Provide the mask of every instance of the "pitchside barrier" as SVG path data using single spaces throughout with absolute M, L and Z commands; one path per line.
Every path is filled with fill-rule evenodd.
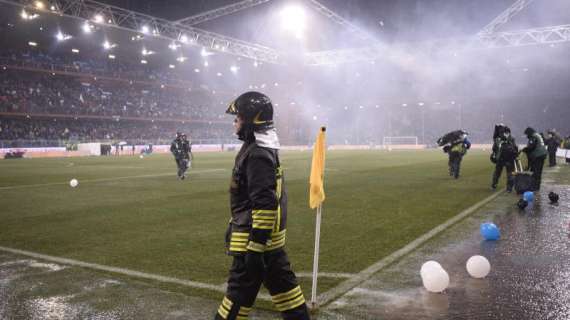
M 22 148 L 0 148 L 0 159 L 4 159 L 4 157 L 7 153 L 18 152 L 24 152 L 24 158 L 49 157 L 66 157 L 89 156 L 101 156 L 101 143 L 87 143 L 83 144 L 78 144 L 78 151 L 66 151 L 65 147 Z M 438 149 L 434 146 L 409 144 L 389 145 L 372 145 L 328 145 L 327 150 L 411 150 Z M 192 146 L 192 152 L 209 152 L 238 151 L 242 144 L 197 144 Z M 133 154 L 132 145 L 124 145 L 122 152 L 119 147 L 117 155 L 115 146 L 112 146 L 110 156 L 129 156 Z M 312 150 L 312 146 L 304 145 L 298 145 L 296 146 L 282 146 L 281 150 L 304 151 Z M 152 145 L 153 153 L 170 153 L 170 145 Z M 490 144 L 472 144 L 471 149 L 490 151 L 493 146 Z M 135 145 L 134 155 L 139 155 L 148 149 L 149 145 Z M 558 149 L 557 156 L 563 158 L 570 158 L 570 150 L 562 149 Z

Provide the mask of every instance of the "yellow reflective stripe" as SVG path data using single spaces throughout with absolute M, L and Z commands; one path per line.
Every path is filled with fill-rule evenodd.
M 252 227 L 255 229 L 272 230 L 274 225 L 274 223 L 273 222 L 269 223 L 256 223 L 254 222 Z
M 247 320 L 249 314 L 252 309 L 253 308 L 244 307 L 240 307 L 238 314 L 236 318 L 236 319 L 241 320 Z
M 265 210 L 260 209 L 256 210 L 252 210 L 252 214 L 255 215 L 260 214 L 269 213 L 273 214 L 276 213 L 276 210 Z
M 227 319 L 229 313 L 233 304 L 231 300 L 230 300 L 226 297 L 224 297 L 220 306 L 218 309 L 218 312 L 223 319 Z
M 274 227 L 274 231 L 278 231 L 280 227 L 281 213 L 281 208 L 279 204 L 277 211 L 276 223 L 275 223 Z
M 221 319 L 227 319 L 227 317 L 229 313 L 229 311 L 227 311 L 220 306 L 218 310 L 218 314 L 223 318 Z
M 275 220 L 275 216 L 255 216 L 257 217 L 253 217 L 253 221 L 273 221 Z
M 278 310 L 279 311 L 285 311 L 296 308 L 297 307 L 301 305 L 306 302 L 305 301 L 304 297 L 301 293 L 301 295 L 293 300 L 283 304 L 276 305 L 276 307 Z
M 233 302 L 226 297 L 225 296 L 222 302 L 222 305 L 227 308 L 228 312 L 230 310 L 233 304 Z
M 283 230 L 278 232 L 274 232 L 271 234 L 271 238 L 268 242 L 267 244 L 266 251 L 276 249 L 284 246 L 285 245 L 286 235 L 286 229 Z
M 232 238 L 247 238 L 249 237 L 249 233 L 239 232 L 232 232 Z
M 247 249 L 253 251 L 263 253 L 265 250 L 266 245 L 262 244 L 256 242 L 250 241 L 247 246 Z
M 229 250 L 231 251 L 242 252 L 246 252 L 247 250 L 246 248 L 249 236 L 249 233 L 239 232 L 232 232 L 230 242 Z
M 296 287 L 284 293 L 277 294 L 272 296 L 272 300 L 275 304 L 288 300 L 292 299 L 295 296 L 300 293 L 302 293 L 300 286 L 296 286 Z

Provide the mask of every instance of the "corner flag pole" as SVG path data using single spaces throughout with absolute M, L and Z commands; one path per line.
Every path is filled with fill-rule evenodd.
M 315 239 L 312 282 L 311 301 L 311 308 L 314 309 L 317 307 L 317 290 L 318 268 L 318 264 L 320 241 L 320 235 L 322 211 L 322 203 L 325 199 L 324 186 L 325 145 L 325 134 L 326 128 L 322 127 L 317 137 L 313 150 L 313 155 L 311 168 L 310 183 L 309 205 L 311 209 L 317 209 Z
M 312 309 L 317 308 L 317 287 L 318 267 L 320 240 L 321 217 L 322 209 L 322 205 L 319 205 L 317 209 L 315 237 L 314 254 L 313 267 L 312 284 L 311 301 L 311 305 Z

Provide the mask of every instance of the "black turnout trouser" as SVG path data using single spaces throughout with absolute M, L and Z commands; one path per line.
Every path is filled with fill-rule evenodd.
M 189 159 L 185 158 L 175 158 L 178 170 L 177 174 L 179 177 L 183 176 L 188 168 L 188 165 Z
M 530 159 L 529 157 L 529 163 L 530 171 L 532 172 L 533 182 L 534 183 L 533 190 L 537 191 L 540 190 L 541 179 L 543 167 L 546 157 L 546 155 L 541 157 Z
M 510 191 L 512 190 L 514 183 L 513 170 L 514 172 L 514 162 L 512 161 L 498 161 L 496 164 L 494 174 L 493 172 L 492 188 L 496 188 L 500 177 L 504 167 L 506 171 L 507 181 L 507 190 Z
M 557 150 L 555 149 L 551 149 L 547 152 L 549 153 L 548 158 L 549 156 L 549 166 L 551 167 L 556 166 L 557 162 L 556 161 L 556 154 Z
M 281 312 L 283 319 L 290 320 L 306 320 L 310 319 L 304 297 L 294 273 L 291 269 L 289 260 L 286 252 L 282 249 L 278 249 L 264 254 L 265 271 L 261 273 L 252 274 L 247 270 L 245 262 L 245 256 L 234 256 L 232 265 L 230 269 L 226 294 L 216 314 L 215 319 L 224 319 L 228 320 L 239 319 L 247 319 L 262 284 L 267 288 L 271 296 L 273 303 L 277 310 Z
M 456 180 L 459 176 L 461 160 L 462 160 L 463 154 L 459 152 L 450 152 L 449 155 L 449 160 L 448 164 L 449 166 L 450 176 L 452 176 L 456 178 Z

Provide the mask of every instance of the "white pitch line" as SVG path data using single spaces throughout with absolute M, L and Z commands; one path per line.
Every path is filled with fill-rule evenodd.
M 336 279 L 343 278 L 351 278 L 357 275 L 353 273 L 335 273 L 319 272 L 317 277 L 330 278 Z M 311 273 L 313 272 L 295 272 L 296 276 L 300 278 L 311 278 L 313 274 Z
M 129 269 L 114 267 L 65 258 L 58 257 L 27 251 L 0 246 L 0 250 L 11 253 L 62 264 L 81 267 L 101 271 L 109 272 L 140 278 L 181 285 L 194 288 L 212 290 L 218 292 L 225 293 L 226 289 L 226 285 L 216 285 L 194 281 L 181 279 L 131 270 Z M 260 294 L 257 299 L 271 301 L 271 296 L 264 294 Z
M 499 191 L 473 205 L 421 236 L 402 248 L 391 254 L 379 260 L 354 276 L 344 281 L 335 287 L 319 295 L 317 298 L 318 305 L 322 306 L 351 290 L 373 276 L 377 272 L 391 264 L 400 258 L 408 254 L 435 236 L 468 216 L 481 207 L 494 199 L 506 191 Z
M 94 182 L 102 182 L 122 180 L 126 179 L 147 178 L 167 176 L 175 176 L 175 173 L 169 173 L 158 174 L 148 175 L 128 176 L 120 177 L 106 178 L 86 180 L 81 180 L 80 182 L 81 184 L 85 183 Z M 17 189 L 38 187 L 58 185 L 66 185 L 70 182 L 53 182 L 55 183 L 36 184 L 24 185 L 8 186 L 0 187 L 0 190 L 8 190 Z M 207 169 L 203 170 L 193 170 L 187 174 L 193 174 L 211 172 L 224 171 L 227 169 Z

